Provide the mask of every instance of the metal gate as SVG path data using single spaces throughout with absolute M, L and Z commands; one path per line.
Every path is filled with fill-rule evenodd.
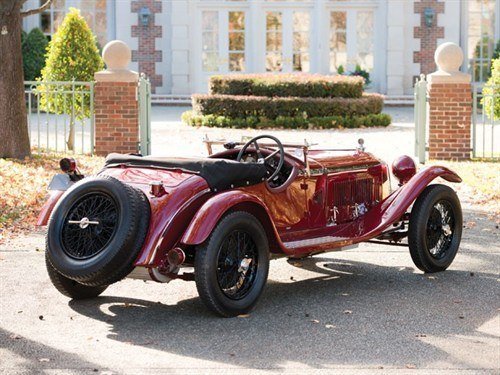
M 473 158 L 477 158 L 489 160 L 500 160 L 500 85 L 473 85 L 473 102 L 472 125 L 472 140 Z
M 151 155 L 151 87 L 149 79 L 146 78 L 144 74 L 141 74 L 139 81 L 138 95 L 139 113 L 139 121 L 140 141 L 139 148 L 142 155 Z
M 427 110 L 428 102 L 427 82 L 425 75 L 421 73 L 420 79 L 417 78 L 414 89 L 414 110 L 415 132 L 415 155 L 418 159 L 420 163 L 424 164 L 426 160 L 427 143 L 428 109 Z
M 40 152 L 44 150 L 48 152 L 66 152 L 70 151 L 81 154 L 92 154 L 94 150 L 94 82 L 68 81 L 24 81 L 27 110 L 28 127 L 31 147 Z

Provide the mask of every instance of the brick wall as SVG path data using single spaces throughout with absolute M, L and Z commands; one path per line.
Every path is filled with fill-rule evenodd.
M 99 155 L 106 155 L 111 152 L 128 153 L 134 153 L 138 152 L 139 133 L 138 114 L 138 103 L 136 95 L 137 86 L 137 82 L 97 82 L 95 88 L 95 152 Z
M 162 62 L 162 51 L 156 49 L 156 39 L 162 37 L 162 26 L 155 23 L 156 19 L 155 14 L 162 13 L 162 5 L 161 1 L 153 0 L 137 0 L 131 2 L 131 11 L 138 14 L 137 20 L 137 24 L 131 26 L 131 34 L 133 38 L 138 38 L 138 49 L 132 51 L 132 61 L 138 62 L 138 68 L 140 73 L 145 73 L 150 80 L 152 93 L 156 93 L 156 87 L 163 86 L 163 79 L 162 75 L 156 73 L 156 62 Z M 148 8 L 151 12 L 149 24 L 144 27 L 139 21 L 139 12 L 142 7 Z
M 414 28 L 414 38 L 419 39 L 420 41 L 420 51 L 414 51 L 414 63 L 419 63 L 421 73 L 428 74 L 436 70 L 436 66 L 434 60 L 434 53 L 437 47 L 437 39 L 444 39 L 444 28 L 437 25 L 439 15 L 444 13 L 445 4 L 438 0 L 422 0 L 414 2 L 414 13 L 420 15 L 420 25 Z M 431 27 L 427 27 L 425 23 L 425 17 L 424 13 L 426 8 L 432 8 L 435 12 L 433 23 Z
M 471 87 L 470 83 L 431 83 L 429 90 L 429 159 L 456 160 L 466 160 L 470 159 L 471 153 L 471 115 L 472 110 Z

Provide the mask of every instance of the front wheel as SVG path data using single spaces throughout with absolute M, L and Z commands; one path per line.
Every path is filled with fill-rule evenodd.
M 269 256 L 267 236 L 260 222 L 251 214 L 238 211 L 225 216 L 218 224 L 207 241 L 196 248 L 195 259 L 195 278 L 197 289 L 202 300 L 209 309 L 224 317 L 231 317 L 247 313 L 252 310 L 261 294 L 267 280 L 269 265 Z
M 462 231 L 462 212 L 460 202 L 455 192 L 447 186 L 437 184 L 428 186 L 417 199 L 413 207 L 410 217 L 408 240 L 411 257 L 415 265 L 421 270 L 427 273 L 437 272 L 446 270 L 451 264 L 455 257 L 460 244 Z

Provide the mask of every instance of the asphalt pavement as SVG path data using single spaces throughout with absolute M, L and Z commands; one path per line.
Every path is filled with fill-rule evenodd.
M 55 374 L 199 374 L 249 374 L 269 372 L 306 374 L 343 373 L 369 374 L 432 373 L 441 374 L 500 373 L 500 356 L 499 229 L 486 213 L 465 209 L 464 234 L 460 250 L 450 270 L 427 276 L 414 268 L 407 248 L 364 244 L 357 249 L 320 255 L 290 265 L 285 259 L 272 261 L 268 284 L 258 306 L 249 316 L 227 319 L 217 317 L 208 312 L 198 297 L 194 283 L 177 280 L 165 285 L 128 279 L 112 286 L 100 297 L 86 301 L 72 301 L 58 293 L 52 286 L 45 271 L 42 234 L 33 234 L 0 247 L 0 374 L 40 373 Z

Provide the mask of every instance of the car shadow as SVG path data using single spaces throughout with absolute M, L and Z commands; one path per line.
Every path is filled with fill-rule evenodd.
M 230 319 L 219 318 L 208 312 L 198 297 L 182 300 L 174 306 L 140 299 L 104 296 L 93 300 L 68 302 L 73 310 L 88 317 L 108 323 L 110 339 L 180 355 L 249 368 L 279 368 L 296 363 L 316 368 L 326 368 L 334 365 L 363 367 L 384 364 L 404 366 L 409 363 L 435 363 L 448 360 L 453 353 L 436 345 L 432 338 L 478 336 L 477 328 L 496 316 L 496 309 L 485 309 L 484 305 L 495 306 L 496 302 L 497 275 L 451 270 L 429 276 L 416 272 L 412 267 L 388 267 L 355 261 L 336 260 L 329 258 L 313 257 L 300 262 L 302 269 L 316 273 L 313 277 L 301 280 L 278 281 L 270 279 L 256 310 L 248 316 Z M 469 361 L 457 357 L 453 360 L 466 367 L 473 366 Z

